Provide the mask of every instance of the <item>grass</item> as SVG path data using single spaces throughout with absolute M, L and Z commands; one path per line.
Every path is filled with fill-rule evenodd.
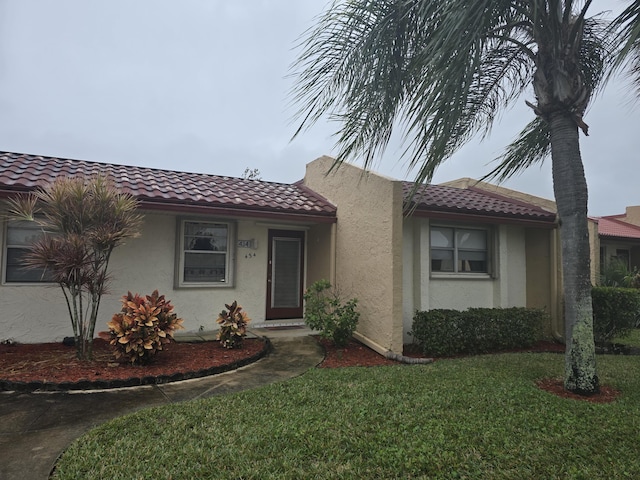
M 623 336 L 616 337 L 612 339 L 613 343 L 620 343 L 629 346 L 636 347 L 640 347 L 640 328 L 633 329 L 627 334 Z
M 315 369 L 294 380 L 238 394 L 149 409 L 108 422 L 85 435 L 70 446 L 58 463 L 54 479 L 173 479 L 419 479 L 592 479 L 635 478 L 640 468 L 640 357 L 598 356 L 600 381 L 624 392 L 617 401 L 604 405 L 560 398 L 536 388 L 535 379 L 562 376 L 563 355 L 522 353 L 481 356 L 440 361 L 430 365 L 332 369 Z

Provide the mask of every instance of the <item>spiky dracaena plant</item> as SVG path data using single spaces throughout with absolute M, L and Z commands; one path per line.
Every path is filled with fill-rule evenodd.
M 115 314 L 108 324 L 110 337 L 110 343 L 113 347 L 116 358 L 125 357 L 133 364 L 148 364 L 157 352 L 163 349 L 163 345 L 172 342 L 174 330 L 182 329 L 183 319 L 177 317 L 173 305 L 155 290 L 152 294 L 145 297 L 130 292 L 122 298 L 123 307 L 120 313 Z
M 21 259 L 26 268 L 44 268 L 50 277 L 63 291 L 73 329 L 78 358 L 84 360 L 92 359 L 92 345 L 101 297 L 107 290 L 108 278 L 107 271 L 112 251 L 128 238 L 137 236 L 142 217 L 137 211 L 137 202 L 131 195 L 120 192 L 106 176 L 99 175 L 88 178 L 77 177 L 57 179 L 53 182 L 26 195 L 21 195 L 9 200 L 9 213 L 12 218 L 35 222 L 42 228 L 43 236 L 34 242 Z
M 246 327 L 251 320 L 238 304 L 236 300 L 230 305 L 225 304 L 227 310 L 223 310 L 219 315 L 216 321 L 220 326 L 217 338 L 225 348 L 238 348 L 242 346 L 243 339 L 246 334 Z

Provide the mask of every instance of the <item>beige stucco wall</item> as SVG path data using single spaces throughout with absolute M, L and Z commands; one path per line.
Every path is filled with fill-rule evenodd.
M 591 284 L 595 285 L 599 284 L 600 274 L 600 238 L 598 232 L 598 222 L 588 218 L 588 228 L 590 248 L 590 272 Z
M 398 353 L 402 352 L 402 201 L 401 182 L 371 173 L 366 173 L 358 167 L 346 163 L 327 175 L 335 160 L 327 156 L 316 159 L 307 166 L 304 184 L 338 206 L 336 232 L 335 263 L 336 267 L 335 284 L 345 299 L 354 297 L 358 299 L 361 316 L 357 332 L 381 347 Z
M 494 227 L 494 253 L 493 264 L 496 271 L 496 275 L 430 275 L 430 265 L 429 218 L 407 218 L 404 223 L 403 256 L 403 335 L 405 344 L 413 340 L 408 334 L 411 328 L 415 310 L 446 309 L 464 310 L 471 307 L 496 307 L 527 306 L 527 286 L 525 244 L 525 231 L 523 227 L 503 225 Z
M 640 226 L 640 206 L 628 206 L 625 210 L 625 214 L 624 221 L 636 225 Z
M 306 237 L 307 249 L 310 253 L 307 255 L 306 284 L 310 285 L 316 281 L 326 279 L 332 283 L 335 283 L 335 232 L 336 224 L 321 224 L 313 226 L 308 230 Z
M 196 331 L 201 327 L 207 330 L 217 329 L 215 319 L 226 303 L 237 300 L 256 324 L 264 321 L 266 308 L 266 286 L 269 224 L 255 219 L 236 220 L 217 217 L 187 216 L 183 218 L 233 222 L 236 226 L 235 240 L 256 240 L 257 248 L 243 248 L 235 247 L 231 249 L 232 263 L 234 270 L 234 287 L 174 288 L 176 253 L 176 241 L 177 217 L 172 214 L 152 213 L 146 212 L 140 238 L 128 239 L 126 244 L 114 250 L 109 270 L 112 280 L 109 294 L 103 296 L 96 331 L 106 330 L 106 324 L 121 307 L 120 298 L 128 291 L 143 294 L 149 294 L 156 289 L 174 304 L 176 313 L 183 318 L 185 331 Z M 27 343 L 58 341 L 73 334 L 63 295 L 59 287 L 55 286 L 5 284 L 0 286 L 0 303 L 3 307 L 3 313 L 0 317 L 0 340 L 11 338 L 16 341 Z M 314 258 L 312 264 L 328 266 L 330 262 L 321 260 L 320 255 L 327 255 L 326 248 L 316 253 L 313 247 L 304 250 Z M 331 239 L 331 225 L 320 228 L 321 237 Z M 277 228 L 310 229 L 305 225 L 292 225 L 288 226 L 278 225 Z
M 560 287 L 561 283 L 561 264 L 559 256 L 559 233 L 557 229 L 552 230 L 530 228 L 526 230 L 526 239 L 527 307 L 544 309 L 551 316 L 551 324 L 546 326 L 545 335 L 560 338 L 563 334 Z

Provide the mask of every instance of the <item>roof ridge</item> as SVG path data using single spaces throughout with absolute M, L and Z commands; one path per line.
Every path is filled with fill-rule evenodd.
M 541 207 L 541 206 L 518 199 L 494 192 L 490 191 L 474 186 L 470 186 L 466 189 L 470 190 L 483 193 L 495 198 L 512 203 L 517 205 L 524 206 L 529 208 L 536 209 L 542 212 L 549 213 L 555 213 Z

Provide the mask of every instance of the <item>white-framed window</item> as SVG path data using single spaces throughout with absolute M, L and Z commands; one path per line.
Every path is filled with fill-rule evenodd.
M 28 252 L 30 246 L 45 234 L 37 223 L 29 221 L 11 220 L 6 222 L 4 258 L 3 267 L 3 279 L 5 283 L 52 283 L 51 277 L 45 269 L 33 268 L 26 268 L 22 262 L 23 255 Z
M 490 274 L 490 229 L 447 226 L 431 226 L 430 233 L 431 273 L 470 274 Z
M 180 237 L 179 241 L 178 286 L 231 286 L 233 281 L 232 256 L 231 258 L 234 233 L 234 223 L 227 222 L 181 219 L 179 225 Z

